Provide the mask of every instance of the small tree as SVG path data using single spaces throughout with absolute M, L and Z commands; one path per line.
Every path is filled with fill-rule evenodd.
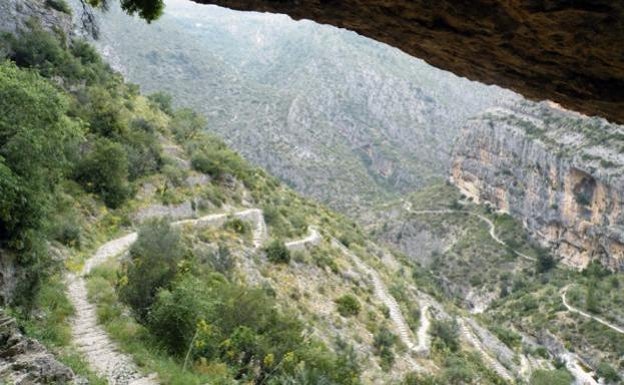
M 394 363 L 395 358 L 392 349 L 393 345 L 396 343 L 397 337 L 385 327 L 381 327 L 379 331 L 375 334 L 373 344 L 375 348 L 375 353 L 380 357 L 381 361 L 381 365 L 384 370 L 389 370 Z
M 606 362 L 601 362 L 598 366 L 596 371 L 598 375 L 602 378 L 609 384 L 614 384 L 619 382 L 621 378 L 616 370 L 610 365 Z
M 596 293 L 596 287 L 597 285 L 595 281 L 590 281 L 587 288 L 586 297 L 586 307 L 589 312 L 596 313 L 600 312 L 599 300 Z
M 172 103 L 173 99 L 171 95 L 167 93 L 163 92 L 157 92 L 149 95 L 148 98 L 155 106 L 168 115 L 172 116 L 174 112 L 173 110 Z
M 276 239 L 269 243 L 269 244 L 265 249 L 267 256 L 268 260 L 274 263 L 289 263 L 291 257 L 290 252 L 283 242 Z
M 75 179 L 84 187 L 86 191 L 95 193 L 101 196 L 108 207 L 116 208 L 126 200 L 130 193 L 130 188 L 127 182 L 128 172 L 128 162 L 126 154 L 122 146 L 107 139 L 99 139 L 95 144 L 93 148 L 80 162 L 75 171 Z
M 432 322 L 430 334 L 434 337 L 434 346 L 438 348 L 448 348 L 452 352 L 458 351 L 459 347 L 459 328 L 457 322 L 454 320 L 441 320 Z
M 546 272 L 555 267 L 556 263 L 555 259 L 552 256 L 547 250 L 543 250 L 538 253 L 536 264 L 536 268 L 538 273 L 542 273 Z
M 157 292 L 162 288 L 168 288 L 176 274 L 178 265 L 184 255 L 179 232 L 171 227 L 167 221 L 163 219 L 149 221 L 141 228 L 137 241 L 130 250 L 130 259 L 123 266 L 124 273 L 119 283 L 119 297 L 132 308 L 138 320 L 142 322 L 146 321 L 148 313 L 155 299 Z
M 335 300 L 335 302 L 337 305 L 337 309 L 340 314 L 345 317 L 354 316 L 358 314 L 361 308 L 359 301 L 353 296 L 349 294 L 346 294 Z

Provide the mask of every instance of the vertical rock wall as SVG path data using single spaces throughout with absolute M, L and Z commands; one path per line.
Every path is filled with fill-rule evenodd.
M 622 195 L 624 187 L 621 151 L 624 147 L 624 127 L 609 124 L 605 121 L 563 111 L 552 105 L 525 102 L 504 108 L 493 109 L 468 122 L 454 149 L 451 173 L 451 180 L 463 193 L 478 202 L 488 202 L 498 209 L 520 219 L 539 241 L 551 247 L 564 263 L 582 269 L 592 260 L 597 260 L 612 270 L 624 270 L 624 216 L 622 212 Z

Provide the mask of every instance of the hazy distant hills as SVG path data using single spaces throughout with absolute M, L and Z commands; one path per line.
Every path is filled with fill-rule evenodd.
M 175 95 L 176 104 L 192 107 L 206 114 L 209 120 L 208 129 L 218 134 L 251 161 L 264 167 L 299 191 L 341 209 L 351 209 L 418 188 L 448 173 L 451 145 L 463 121 L 479 111 L 516 96 L 497 87 L 481 85 L 433 68 L 392 48 L 361 37 L 354 33 L 306 21 L 296 22 L 285 16 L 236 12 L 212 6 L 201 6 L 185 1 L 168 1 L 164 18 L 150 25 L 112 9 L 100 17 L 101 38 L 97 45 L 113 65 L 148 92 L 163 90 Z

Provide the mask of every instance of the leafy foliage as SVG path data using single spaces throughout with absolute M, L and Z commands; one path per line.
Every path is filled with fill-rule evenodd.
M 14 246 L 20 247 L 20 240 L 28 229 L 38 229 L 46 212 L 46 202 L 49 197 L 49 192 L 65 173 L 68 165 L 65 149 L 80 136 L 80 127 L 65 116 L 67 101 L 62 95 L 35 73 L 23 71 L 12 65 L 5 63 L 0 66 L 0 108 L 3 112 L 0 118 L 0 172 L 2 176 L 0 183 L 3 192 L 0 205 L 0 239 L 13 242 Z
M 290 252 L 282 241 L 275 239 L 269 243 L 269 244 L 265 249 L 266 254 L 268 260 L 274 263 L 289 263 L 291 257 Z
M 568 385 L 572 383 L 573 377 L 564 369 L 559 369 L 555 370 L 537 370 L 532 374 L 531 378 L 530 383 L 534 385 Z
M 106 139 L 101 139 L 95 142 L 94 146 L 78 164 L 75 173 L 75 178 L 87 191 L 99 194 L 108 206 L 114 208 L 119 206 L 127 199 L 130 194 L 130 189 L 127 183 L 128 169 L 128 162 L 126 153 L 121 145 Z
M 141 229 L 137 240 L 133 245 L 130 251 L 130 260 L 124 265 L 122 278 L 120 279 L 119 290 L 120 298 L 130 306 L 140 321 L 145 323 L 150 308 L 159 290 L 164 288 L 168 288 L 176 273 L 183 254 L 180 236 L 177 230 L 172 228 L 164 218 L 147 222 Z
M 394 362 L 395 358 L 392 349 L 397 340 L 397 336 L 390 332 L 386 327 L 383 327 L 375 334 L 374 338 L 373 345 L 375 349 L 375 353 L 381 358 L 381 365 L 384 370 L 390 370 Z
M 459 328 L 457 322 L 454 320 L 434 320 L 431 325 L 430 333 L 434 338 L 432 345 L 437 349 L 442 350 L 447 349 L 452 352 L 458 351 L 459 347 Z
M 345 317 L 354 316 L 360 313 L 361 306 L 358 300 L 353 295 L 347 294 L 342 296 L 335 300 L 336 306 L 337 304 L 337 309 L 340 314 Z

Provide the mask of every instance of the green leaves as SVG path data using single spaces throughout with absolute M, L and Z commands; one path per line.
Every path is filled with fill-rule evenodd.
M 276 239 L 270 242 L 268 246 L 265 249 L 266 254 L 268 260 L 274 263 L 280 263 L 289 264 L 291 256 L 290 252 L 282 241 Z
M 48 201 L 54 186 L 67 171 L 69 163 L 66 149 L 83 134 L 80 125 L 66 116 L 67 100 L 50 84 L 34 72 L 22 70 L 6 62 L 0 65 L 0 176 L 0 190 L 3 194 L 0 198 L 0 240 L 12 242 L 14 247 L 20 248 L 20 240 L 28 230 L 39 230 L 42 220 L 47 212 L 46 202 Z
M 126 153 L 121 145 L 104 138 L 96 141 L 93 147 L 80 162 L 77 167 L 75 173 L 75 178 L 83 187 L 86 191 L 95 193 L 101 196 L 107 206 L 114 208 L 118 207 L 129 197 L 131 190 L 127 182 L 128 174 L 128 162 Z

